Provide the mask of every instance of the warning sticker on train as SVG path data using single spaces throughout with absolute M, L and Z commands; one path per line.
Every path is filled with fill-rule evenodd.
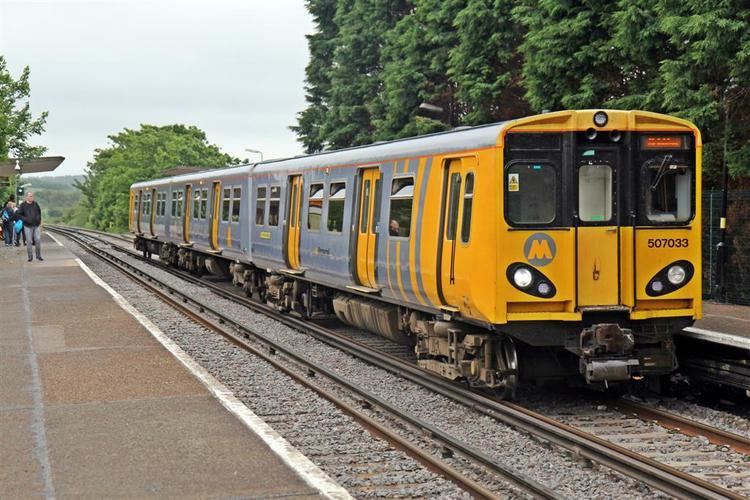
M 510 173 L 508 176 L 508 191 L 511 192 L 515 192 L 519 191 L 519 174 L 517 173 Z
M 524 245 L 524 254 L 528 262 L 533 265 L 539 267 L 545 266 L 554 260 L 556 253 L 556 246 L 554 240 L 548 235 L 544 233 L 535 233 L 528 237 Z

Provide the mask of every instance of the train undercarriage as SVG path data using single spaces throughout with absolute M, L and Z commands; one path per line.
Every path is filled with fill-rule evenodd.
M 135 246 L 144 256 L 157 253 L 162 261 L 197 275 L 206 273 L 230 279 L 234 285 L 242 288 L 247 296 L 273 306 L 281 312 L 292 312 L 309 319 L 335 316 L 342 322 L 414 348 L 419 366 L 449 379 L 492 391 L 504 398 L 513 398 L 521 381 L 537 384 L 555 380 L 577 381 L 578 385 L 607 389 L 623 386 L 631 381 L 668 374 L 678 368 L 671 334 L 687 325 L 686 321 L 632 323 L 614 314 L 594 315 L 581 324 L 550 323 L 480 326 L 459 321 L 448 315 L 435 315 L 309 282 L 300 276 L 279 272 L 270 272 L 245 263 L 238 263 L 172 244 L 137 238 Z

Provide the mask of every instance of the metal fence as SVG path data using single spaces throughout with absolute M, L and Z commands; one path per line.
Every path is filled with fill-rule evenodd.
M 703 256 L 703 289 L 704 297 L 730 303 L 750 305 L 750 191 L 730 191 L 728 195 L 727 226 L 727 242 L 728 250 L 725 293 L 720 297 L 715 296 L 716 278 L 716 265 L 717 245 L 720 240 L 720 224 L 722 192 L 718 190 L 703 192 L 703 240 L 702 244 Z

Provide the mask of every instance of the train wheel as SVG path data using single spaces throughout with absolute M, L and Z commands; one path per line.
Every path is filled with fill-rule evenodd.
M 502 380 L 502 385 L 496 389 L 496 395 L 502 399 L 514 399 L 519 382 L 518 375 L 518 359 L 515 345 L 510 337 L 505 337 L 496 345 L 495 352 L 497 370 L 501 374 Z

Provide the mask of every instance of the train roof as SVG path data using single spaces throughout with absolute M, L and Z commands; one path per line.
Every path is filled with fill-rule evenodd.
M 298 157 L 270 160 L 256 164 L 253 173 L 258 174 L 287 170 L 299 170 L 315 167 L 329 167 L 375 163 L 404 158 L 438 154 L 461 150 L 471 150 L 495 146 L 500 132 L 509 121 L 471 127 L 461 127 L 443 132 L 331 151 L 327 151 Z
M 152 187 L 170 184 L 174 182 L 182 183 L 196 181 L 214 179 L 219 172 L 222 175 L 239 175 L 244 174 L 249 175 L 252 171 L 254 164 L 239 165 L 241 166 L 226 167 L 204 170 L 197 172 L 182 174 L 179 175 L 137 182 L 132 185 L 131 188 L 136 188 L 148 186 Z
M 212 179 L 218 174 L 222 175 L 271 173 L 276 171 L 299 170 L 315 167 L 324 167 L 377 163 L 402 158 L 432 155 L 454 151 L 480 149 L 496 145 L 498 136 L 503 127 L 510 122 L 506 121 L 471 127 L 461 127 L 443 132 L 359 146 L 355 147 L 288 158 L 276 159 L 234 167 L 213 169 L 134 183 L 132 188 L 161 186 L 175 182 L 181 183 Z

